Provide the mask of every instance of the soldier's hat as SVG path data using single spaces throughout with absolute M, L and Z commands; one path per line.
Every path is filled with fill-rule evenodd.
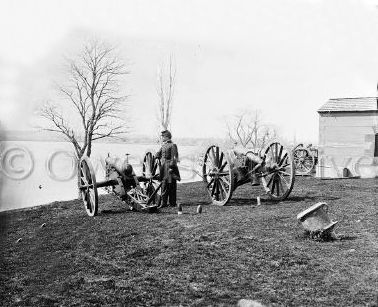
M 161 136 L 164 137 L 166 137 L 170 139 L 172 138 L 172 135 L 170 131 L 169 130 L 165 130 L 161 132 Z

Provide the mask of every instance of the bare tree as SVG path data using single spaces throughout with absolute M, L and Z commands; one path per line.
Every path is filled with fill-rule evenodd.
M 241 146 L 245 148 L 251 149 L 252 151 L 257 152 L 265 147 L 270 140 L 276 138 L 277 134 L 274 128 L 263 123 L 261 119 L 261 113 L 257 111 L 242 111 L 235 115 L 230 119 L 226 122 L 228 133 L 229 138 L 231 142 L 235 145 Z
M 90 156 L 92 151 L 92 141 L 110 137 L 121 137 L 126 131 L 121 117 L 121 113 L 127 99 L 127 97 L 120 94 L 120 85 L 121 77 L 128 73 L 125 69 L 125 65 L 116 57 L 114 49 L 98 41 L 87 44 L 77 58 L 67 60 L 69 67 L 69 76 L 67 84 L 59 86 L 59 90 L 63 95 L 64 99 L 59 103 L 48 103 L 41 108 L 40 114 L 48 123 L 43 129 L 49 131 L 57 132 L 63 135 L 68 141 L 72 143 L 78 160 L 84 155 Z M 63 110 L 69 111 L 65 114 Z
M 159 99 L 158 101 L 159 107 L 158 119 L 160 127 L 164 130 L 166 130 L 170 127 L 172 114 L 172 108 L 174 95 L 176 76 L 176 67 L 172 56 L 170 56 L 168 64 L 161 64 L 158 70 L 157 77 L 157 92 Z

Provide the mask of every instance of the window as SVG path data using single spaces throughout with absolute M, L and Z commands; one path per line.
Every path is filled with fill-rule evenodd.
M 375 144 L 374 153 L 374 157 L 378 157 L 378 133 L 376 133 L 375 136 Z

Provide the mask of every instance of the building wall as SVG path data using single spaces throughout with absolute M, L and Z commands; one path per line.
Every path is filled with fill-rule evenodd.
M 319 161 L 316 171 L 316 176 L 323 178 L 333 178 L 344 177 L 345 173 L 343 171 L 345 167 L 350 171 L 349 176 L 359 176 L 363 178 L 367 178 L 378 177 L 378 157 L 374 157 L 375 141 L 375 136 L 378 132 L 378 112 L 334 112 L 332 113 L 321 113 L 319 116 Z

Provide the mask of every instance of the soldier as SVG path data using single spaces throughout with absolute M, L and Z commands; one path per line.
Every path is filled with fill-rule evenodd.
M 177 165 L 177 163 L 179 160 L 177 145 L 173 143 L 171 139 L 172 137 L 171 133 L 167 130 L 161 131 L 162 146 L 156 154 L 156 157 L 160 159 L 161 162 L 160 177 L 162 181 L 162 207 L 166 207 L 169 199 L 169 206 L 176 206 L 177 182 L 181 180 L 179 171 Z

